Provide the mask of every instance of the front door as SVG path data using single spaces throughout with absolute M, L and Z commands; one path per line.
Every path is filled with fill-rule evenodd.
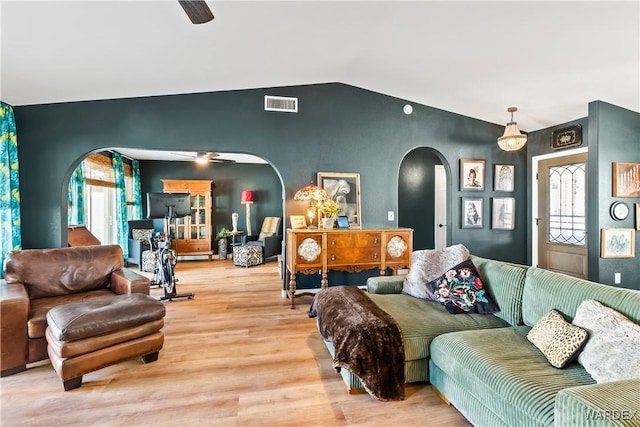
M 537 217 L 538 233 L 538 266 L 547 269 L 586 279 L 588 274 L 587 243 L 587 153 L 582 153 L 564 157 L 541 160 L 538 164 L 538 213 Z

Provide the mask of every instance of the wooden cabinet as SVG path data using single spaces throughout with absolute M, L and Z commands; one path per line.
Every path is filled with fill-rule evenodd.
M 288 289 L 287 293 L 293 307 L 296 290 L 296 273 L 310 274 L 321 273 L 321 289 L 328 286 L 327 273 L 330 269 L 349 272 L 357 272 L 377 267 L 383 276 L 389 267 L 396 273 L 399 268 L 409 268 L 411 260 L 413 236 L 413 230 L 406 228 L 389 229 L 330 230 L 312 229 L 287 229 L 286 250 L 287 259 Z
M 177 251 L 179 256 L 186 255 L 206 255 L 210 261 L 213 253 L 211 248 L 212 236 L 212 226 L 211 219 L 212 209 L 211 180 L 182 180 L 162 179 L 164 193 L 191 193 L 191 215 L 183 218 L 178 218 L 170 226 L 170 235 L 174 236 L 172 243 L 173 249 Z

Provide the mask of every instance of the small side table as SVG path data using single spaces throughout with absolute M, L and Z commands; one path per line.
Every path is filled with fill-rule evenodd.
M 244 231 L 239 230 L 237 231 L 232 231 L 230 232 L 231 236 L 231 248 L 232 260 L 233 258 L 233 254 L 235 245 L 236 246 L 240 246 L 244 244 Z M 239 242 L 236 242 L 236 237 L 239 237 Z

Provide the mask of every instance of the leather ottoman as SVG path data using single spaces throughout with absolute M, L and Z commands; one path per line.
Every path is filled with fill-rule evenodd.
M 47 327 L 46 331 L 47 351 L 54 369 L 63 382 L 65 392 L 82 386 L 82 375 L 130 358 L 142 356 L 145 364 L 157 360 L 159 351 L 163 346 L 164 336 L 161 330 L 164 324 L 165 306 L 147 294 L 126 294 L 101 297 L 90 301 L 66 304 L 54 307 L 47 314 Z
M 262 247 L 258 246 L 243 245 L 241 246 L 233 246 L 233 261 L 236 266 L 241 266 L 248 267 L 261 264 L 263 263 Z

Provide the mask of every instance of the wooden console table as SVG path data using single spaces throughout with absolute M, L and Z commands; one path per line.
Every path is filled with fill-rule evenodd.
M 381 275 L 385 275 L 388 268 L 392 269 L 396 275 L 399 268 L 409 268 L 413 249 L 413 230 L 408 228 L 395 228 L 391 229 L 377 228 L 370 229 L 344 230 L 302 229 L 287 229 L 286 245 L 288 285 L 287 293 L 293 309 L 296 290 L 296 273 L 313 274 L 320 272 L 321 276 L 321 289 L 327 288 L 328 284 L 327 274 L 329 270 L 333 270 L 349 272 L 358 272 L 378 267 Z

